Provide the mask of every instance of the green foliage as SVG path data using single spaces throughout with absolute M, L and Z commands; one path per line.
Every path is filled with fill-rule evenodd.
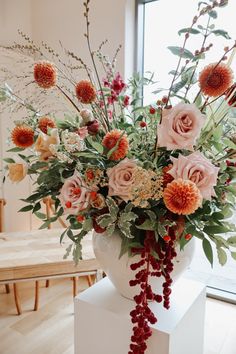
M 227 255 L 225 251 L 221 248 L 217 248 L 217 253 L 219 261 L 219 262 L 223 267 L 226 264 L 227 260 Z
M 133 212 L 131 211 L 127 211 L 129 210 L 129 206 L 127 209 L 125 207 L 124 212 L 121 213 L 118 220 L 118 226 L 121 232 L 128 238 L 134 238 L 134 236 L 131 231 L 132 223 L 133 222 L 137 219 L 138 216 Z
M 218 29 L 219 30 L 214 30 L 210 32 L 214 34 L 217 36 L 221 36 L 227 39 L 231 39 L 231 38 L 228 33 L 227 31 Z
M 180 57 L 188 59 L 193 59 L 194 57 L 194 56 L 190 51 L 186 49 L 182 49 L 181 47 L 173 46 L 169 46 L 168 48 L 172 53 L 173 54 L 178 56 L 182 56 Z
M 213 267 L 213 252 L 211 244 L 206 238 L 204 238 L 202 244 L 203 249 L 206 256 L 212 267 Z
M 184 33 L 196 34 L 200 34 L 201 32 L 198 30 L 194 28 L 184 28 L 178 31 L 179 36 L 180 35 Z

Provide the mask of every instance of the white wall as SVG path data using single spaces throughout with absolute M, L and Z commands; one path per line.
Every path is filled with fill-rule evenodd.
M 46 42 L 55 49 L 59 48 L 59 40 L 63 43 L 64 47 L 72 51 L 83 59 L 86 63 L 90 63 L 84 35 L 85 27 L 85 21 L 83 15 L 83 0 L 0 0 L 0 45 L 11 45 L 14 41 L 18 42 L 22 42 L 16 30 L 20 29 L 31 36 L 33 40 L 40 43 L 42 41 Z M 119 44 L 123 46 L 118 58 L 117 65 L 118 70 L 127 78 L 133 73 L 134 53 L 134 30 L 135 0 L 93 0 L 90 2 L 91 34 L 91 40 L 93 49 L 97 49 L 100 44 L 104 39 L 108 39 L 109 41 L 105 48 L 108 55 L 112 57 Z M 30 214 L 18 214 L 17 211 L 22 205 L 18 198 L 23 198 L 29 195 L 31 188 L 29 181 L 24 181 L 17 185 L 13 185 L 8 181 L 4 186 L 4 196 L 7 201 L 7 205 L 5 209 L 5 227 L 6 231 L 24 230 L 38 227 L 38 222 L 31 218 Z M 0 162 L 5 155 L 7 150 L 6 137 L 10 135 L 8 131 L 12 124 L 12 117 L 2 113 L 0 108 Z M 0 55 L 0 67 L 7 59 Z M 14 57 L 9 60 L 10 65 L 14 65 Z M 83 78 L 83 74 L 77 78 L 79 80 Z M 0 82 L 0 86 L 4 83 Z

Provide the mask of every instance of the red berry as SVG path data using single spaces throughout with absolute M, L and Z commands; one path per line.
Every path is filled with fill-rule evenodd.
M 72 204 L 70 201 L 67 201 L 65 204 L 66 208 L 71 208 Z
M 191 239 L 192 237 L 193 236 L 189 233 L 185 235 L 185 238 L 187 241 Z
M 165 242 L 169 242 L 171 239 L 172 238 L 168 235 L 165 235 L 163 238 L 163 239 Z
M 141 128 L 145 128 L 147 125 L 148 124 L 144 121 L 141 121 L 139 124 Z
M 79 223 L 82 223 L 85 219 L 84 215 L 78 215 L 77 218 L 76 218 Z
M 99 225 L 97 223 L 94 217 L 93 222 L 93 227 L 95 231 L 95 232 L 99 233 L 103 233 L 107 230 L 104 228 L 103 228 Z
M 168 96 L 163 96 L 162 99 L 163 104 L 167 104 L 168 102 Z
M 156 109 L 154 107 L 150 107 L 149 110 L 150 114 L 155 114 L 156 113 Z

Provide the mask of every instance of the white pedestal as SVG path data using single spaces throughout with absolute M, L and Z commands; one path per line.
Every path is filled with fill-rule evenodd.
M 75 354 L 127 354 L 129 350 L 130 338 L 132 330 L 132 326 L 129 314 L 134 307 L 134 302 L 126 299 L 119 295 L 109 280 L 105 278 L 75 298 Z M 145 354 L 203 354 L 203 342 L 205 303 L 206 294 L 204 285 L 200 283 L 181 278 L 174 284 L 171 299 L 171 307 L 168 311 L 163 308 L 162 304 L 152 303 L 151 307 L 158 319 L 158 323 L 152 326 L 153 331 L 152 336 L 148 341 L 148 349 Z

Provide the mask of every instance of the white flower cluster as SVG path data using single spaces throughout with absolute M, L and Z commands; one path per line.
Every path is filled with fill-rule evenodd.
M 83 151 L 85 148 L 85 144 L 84 142 L 77 133 L 71 132 L 68 131 L 68 130 L 64 130 L 66 131 L 63 131 L 61 136 L 64 147 L 66 151 L 70 153 L 72 152 L 79 151 Z
M 49 149 L 51 152 L 59 161 L 64 162 L 71 164 L 73 161 L 68 155 L 60 151 L 58 151 L 58 146 L 57 146 L 53 144 L 52 143 L 49 147 Z

